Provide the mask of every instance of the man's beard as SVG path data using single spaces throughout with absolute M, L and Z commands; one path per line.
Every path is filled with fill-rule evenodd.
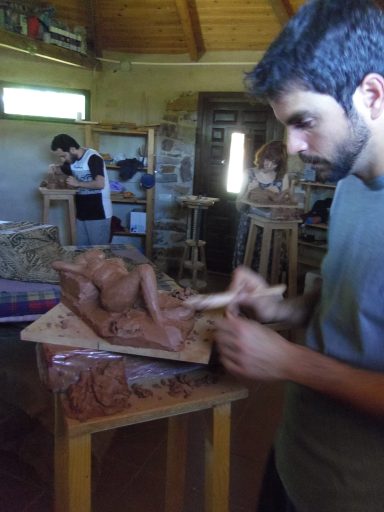
M 299 156 L 302 161 L 311 165 L 320 171 L 328 181 L 336 182 L 343 178 L 351 172 L 358 158 L 368 142 L 371 134 L 368 128 L 354 108 L 348 115 L 349 119 L 350 132 L 347 138 L 336 147 L 335 156 L 328 160 L 315 156 L 299 154 Z

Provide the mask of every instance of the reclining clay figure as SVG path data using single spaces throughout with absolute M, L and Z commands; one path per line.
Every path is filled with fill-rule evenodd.
M 91 249 L 76 257 L 73 262 L 57 261 L 52 263 L 52 267 L 59 271 L 62 290 L 62 302 L 66 305 L 92 327 L 95 332 L 103 338 L 115 344 L 131 345 L 146 348 L 159 348 L 173 351 L 182 350 L 186 338 L 194 323 L 193 312 L 190 308 L 184 306 L 182 299 L 174 297 L 170 293 L 158 291 L 154 270 L 150 264 L 139 264 L 129 272 L 121 258 L 106 258 L 102 250 Z

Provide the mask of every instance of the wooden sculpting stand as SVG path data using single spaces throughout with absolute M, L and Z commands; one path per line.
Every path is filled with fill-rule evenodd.
M 76 190 L 72 189 L 50 189 L 42 187 L 39 187 L 39 190 L 43 197 L 43 223 L 48 225 L 49 221 L 49 213 L 51 201 L 67 201 L 68 209 L 70 232 L 70 244 L 73 245 L 76 243 L 76 219 L 74 197 Z
M 297 292 L 297 263 L 298 241 L 298 224 L 302 222 L 301 220 L 284 220 L 276 221 L 254 215 L 249 215 L 250 219 L 250 225 L 244 259 L 244 265 L 251 267 L 256 239 L 257 227 L 262 228 L 262 240 L 259 265 L 258 272 L 273 285 L 277 283 L 278 279 L 278 271 L 282 239 L 281 239 L 283 232 L 287 238 L 288 258 L 288 296 L 295 296 Z M 268 266 L 272 243 L 273 247 L 271 275 L 268 275 Z
M 182 259 L 180 265 L 178 277 L 178 282 L 185 287 L 190 287 L 194 289 L 204 289 L 207 285 L 207 272 L 205 252 L 206 241 L 199 239 L 202 219 L 202 212 L 219 200 L 217 198 L 194 196 L 181 196 L 178 200 L 184 206 L 188 207 L 187 239 L 184 244 L 184 249 Z M 191 272 L 191 278 L 183 278 L 183 274 L 186 269 Z M 199 279 L 199 272 L 202 279 Z
M 188 397 L 174 397 L 161 390 L 154 396 L 141 399 L 125 412 L 107 417 L 100 417 L 81 422 L 65 417 L 60 398 L 55 396 L 55 512 L 91 512 L 91 452 L 92 434 L 100 431 L 113 429 L 163 418 L 168 418 L 167 460 L 166 469 L 165 512 L 175 512 L 183 510 L 187 444 L 187 414 L 208 409 L 212 414 L 212 424 L 210 430 L 206 435 L 205 450 L 205 512 L 229 512 L 230 429 L 231 423 L 231 402 L 248 396 L 247 389 L 228 376 L 223 375 L 216 382 L 195 388 Z

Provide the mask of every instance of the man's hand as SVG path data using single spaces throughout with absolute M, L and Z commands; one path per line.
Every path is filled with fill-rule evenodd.
M 66 184 L 71 187 L 76 188 L 77 188 L 81 185 L 79 185 L 79 181 L 75 178 L 73 176 L 69 176 L 66 180 Z
M 267 323 L 284 320 L 286 319 L 282 317 L 284 310 L 284 303 L 282 295 L 272 295 L 255 297 L 261 289 L 270 287 L 263 277 L 244 266 L 240 266 L 235 269 L 231 283 L 230 282 L 229 290 L 235 293 L 235 298 L 232 303 L 228 306 L 227 311 L 232 314 L 236 315 L 242 312 L 246 312 L 248 316 L 262 322 Z
M 274 331 L 254 321 L 247 320 L 228 314 L 226 318 L 217 322 L 217 327 L 215 338 L 222 363 L 230 372 L 247 378 L 263 380 L 288 380 L 292 369 L 297 362 L 296 347 Z

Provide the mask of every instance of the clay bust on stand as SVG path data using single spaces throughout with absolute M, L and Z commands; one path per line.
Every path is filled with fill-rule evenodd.
M 62 292 L 62 302 L 86 322 L 101 337 L 116 344 L 176 351 L 182 350 L 187 336 L 194 324 L 193 313 L 190 308 L 184 307 L 183 300 L 165 292 L 158 292 L 155 274 L 151 265 L 142 263 L 129 272 L 121 258 L 106 259 L 102 250 L 92 249 L 75 258 L 73 263 L 57 261 L 51 265 L 60 272 Z
M 69 188 L 66 182 L 68 176 L 62 172 L 61 167 L 55 164 L 51 164 L 49 167 L 49 170 L 45 178 L 40 185 L 41 187 L 45 187 L 49 189 L 67 189 Z

